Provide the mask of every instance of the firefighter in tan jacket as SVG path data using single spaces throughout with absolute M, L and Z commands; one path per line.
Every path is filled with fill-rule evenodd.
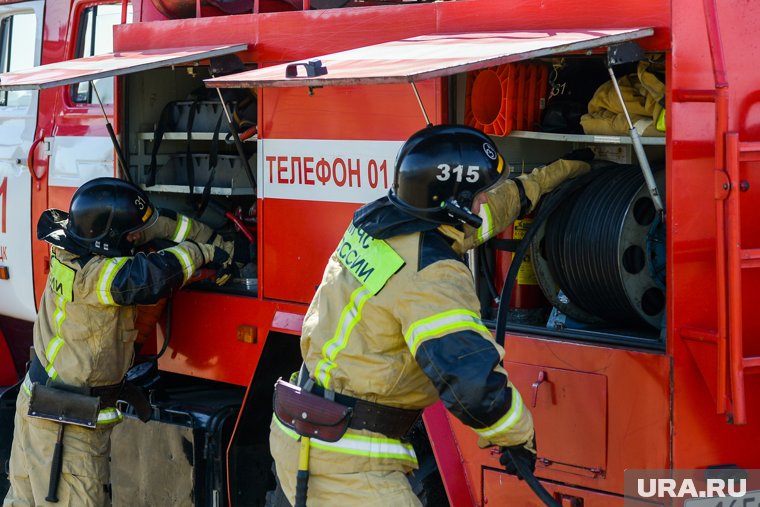
M 510 447 L 535 464 L 533 422 L 529 411 L 502 366 L 504 352 L 481 320 L 472 274 L 463 260 L 464 253 L 507 228 L 518 217 L 530 212 L 543 195 L 565 180 L 589 171 L 588 162 L 561 160 L 511 180 L 503 159 L 487 136 L 466 126 L 435 126 L 416 133 L 402 146 L 396 161 L 394 185 L 388 195 L 359 209 L 327 265 L 320 285 L 304 319 L 301 347 L 304 364 L 298 383 L 313 393 L 332 396 L 340 403 L 354 407 L 354 416 L 345 435 L 335 443 L 311 438 L 307 505 L 413 506 L 419 504 L 405 475 L 417 467 L 415 451 L 403 438 L 421 410 L 441 399 L 448 410 L 477 433 L 480 445 Z M 300 437 L 276 416 L 272 422 L 270 442 L 278 478 L 289 503 L 294 504 Z M 367 402 L 372 402 L 374 415 L 355 417 Z
M 232 246 L 204 225 L 172 212 L 158 212 L 138 187 L 116 178 L 98 178 L 83 185 L 74 193 L 68 214 L 59 210 L 46 210 L 38 224 L 38 238 L 53 244 L 48 282 L 42 297 L 33 335 L 35 355 L 18 397 L 10 467 L 10 488 L 2 507 L 54 505 L 80 507 L 99 507 L 110 504 L 109 461 L 111 428 L 123 419 L 114 403 L 124 396 L 123 379 L 134 358 L 136 304 L 152 304 L 183 286 L 198 267 L 206 265 L 217 267 L 229 261 Z M 57 406 L 51 409 L 71 414 L 74 408 L 66 406 L 73 390 L 86 401 L 97 397 L 90 427 L 83 421 L 62 425 L 54 421 L 32 416 L 45 412 L 45 406 L 29 414 L 30 398 L 50 386 Z M 134 245 L 160 238 L 171 240 L 175 245 L 157 252 L 132 254 Z M 63 450 L 60 471 L 51 471 L 51 461 L 59 434 Z

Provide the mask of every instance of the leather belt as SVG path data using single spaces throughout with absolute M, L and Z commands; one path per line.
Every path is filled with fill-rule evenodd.
M 422 410 L 413 410 L 387 406 L 340 393 L 334 392 L 334 401 L 344 406 L 351 407 L 353 411 L 349 424 L 349 428 L 360 430 L 367 430 L 380 433 L 390 438 L 399 439 L 404 439 L 410 431 L 422 413 Z M 312 382 L 310 392 L 326 398 L 324 388 Z M 304 389 L 308 381 L 308 375 L 300 375 L 299 384 Z
M 143 421 L 150 420 L 151 408 L 150 404 L 141 390 L 135 386 L 125 382 L 111 385 L 91 387 L 80 387 L 70 386 L 63 384 L 56 384 L 53 386 L 65 390 L 76 392 L 87 396 L 100 397 L 100 409 L 115 407 L 118 400 L 122 400 L 132 405 L 135 409 L 137 416 Z M 47 385 L 50 378 L 45 370 L 36 354 L 34 354 L 32 358 L 28 374 L 32 383 Z

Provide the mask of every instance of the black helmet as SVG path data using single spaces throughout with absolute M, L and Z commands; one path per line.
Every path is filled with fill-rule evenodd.
M 389 192 L 389 199 L 394 205 L 408 213 L 424 220 L 455 225 L 464 222 L 478 227 L 481 220 L 470 211 L 475 195 L 489 188 L 504 174 L 504 161 L 495 146 L 487 135 L 473 128 L 454 125 L 439 125 L 425 128 L 412 135 L 401 148 L 396 158 L 394 182 Z
M 66 225 L 66 236 L 92 253 L 112 257 L 130 254 L 133 245 L 126 239 L 128 234 L 145 228 L 154 223 L 158 215 L 145 193 L 136 185 L 117 178 L 104 177 L 90 180 L 79 188 L 73 195 Z

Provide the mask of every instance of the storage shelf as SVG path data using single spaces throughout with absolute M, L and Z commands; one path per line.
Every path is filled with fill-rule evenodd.
M 623 144 L 628 145 L 632 144 L 631 138 L 627 136 L 597 135 L 574 134 L 551 133 L 528 131 L 522 131 L 518 130 L 511 133 L 506 137 L 553 141 L 586 143 L 607 144 Z M 647 145 L 665 145 L 666 137 L 641 137 L 642 144 Z
M 189 185 L 178 185 L 158 184 L 149 187 L 141 183 L 140 187 L 147 191 L 173 193 L 180 193 L 189 194 Z M 254 195 L 253 189 L 249 188 L 241 187 L 230 188 L 224 187 L 211 187 L 210 191 L 211 195 L 227 196 L 246 195 Z M 201 195 L 204 189 L 204 186 L 194 186 L 194 193 L 197 195 Z
M 187 141 L 187 132 L 165 132 L 163 135 L 162 140 L 170 140 Z M 213 132 L 192 132 L 192 140 L 213 140 Z M 138 140 L 145 141 L 154 141 L 154 132 L 142 132 L 137 134 Z M 254 142 L 257 140 L 257 136 L 255 135 L 243 141 L 244 142 Z M 224 132 L 220 132 L 219 138 L 222 142 L 227 134 Z

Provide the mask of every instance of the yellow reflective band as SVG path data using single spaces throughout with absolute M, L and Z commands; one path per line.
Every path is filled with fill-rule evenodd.
M 336 367 L 337 363 L 334 362 L 339 352 L 343 350 L 348 344 L 349 337 L 351 332 L 355 326 L 361 319 L 361 311 L 365 303 L 372 295 L 365 287 L 360 287 L 353 292 L 349 302 L 343 310 L 335 333 L 333 337 L 323 345 L 322 349 L 323 359 L 320 360 L 315 369 L 315 377 L 322 387 L 329 388 L 330 382 L 330 371 Z
M 347 433 L 337 442 L 325 442 L 311 437 L 310 441 L 311 447 L 326 451 L 349 455 L 360 456 L 373 459 L 395 459 L 409 462 L 417 465 L 417 458 L 413 446 L 400 440 Z M 274 420 L 276 424 L 286 435 L 295 440 L 301 438 L 297 433 L 284 425 L 275 416 Z
M 73 301 L 73 284 L 75 276 L 75 270 L 58 261 L 54 254 L 50 259 L 49 285 L 52 291 L 58 296 L 62 296 L 68 301 Z
M 477 230 L 477 234 L 480 245 L 491 238 L 493 223 L 492 211 L 487 203 L 483 203 L 478 214 L 482 220 L 482 224 Z
M 192 275 L 195 270 L 192 258 L 188 252 L 179 246 L 175 246 L 164 250 L 170 252 L 176 256 L 183 268 L 183 277 L 185 281 Z
M 421 342 L 430 338 L 437 338 L 454 332 L 466 330 L 472 330 L 480 332 L 484 334 L 491 334 L 482 322 L 477 314 L 469 310 L 463 309 L 457 309 L 437 314 L 427 318 L 417 321 L 410 326 L 406 333 L 404 338 L 413 356 Z
M 54 367 L 53 363 L 59 352 L 65 343 L 61 331 L 63 323 L 66 318 L 66 312 L 65 308 L 67 301 L 64 296 L 58 296 L 55 301 L 56 309 L 53 315 L 54 323 L 55 336 L 48 344 L 45 349 L 45 356 L 48 360 L 48 364 L 45 368 L 49 376 L 53 379 L 57 377 L 57 372 Z
M 178 213 L 177 225 L 173 234 L 170 240 L 176 243 L 179 243 L 185 240 L 188 235 L 192 225 L 192 220 L 185 216 Z
M 46 348 L 46 357 L 51 365 L 60 350 L 65 343 L 63 339 L 59 337 L 56 337 L 52 340 L 51 340 Z
M 107 261 L 103 267 L 100 274 L 97 285 L 98 297 L 100 302 L 105 305 L 116 305 L 111 294 L 111 285 L 118 271 L 125 263 L 129 259 L 126 257 L 116 257 Z
M 49 377 L 54 380 L 57 378 L 58 374 L 57 370 L 54 367 L 52 362 L 45 367 L 45 369 Z
M 54 322 L 54 328 L 57 336 L 61 336 L 61 330 L 63 322 L 66 318 L 65 309 L 66 299 L 62 296 L 56 297 L 56 309 L 53 316 Z
M 500 174 L 503 172 L 504 166 L 504 160 L 503 158 L 499 153 L 498 158 L 497 173 Z
M 352 223 L 346 231 L 336 251 L 338 259 L 352 274 L 356 279 L 370 291 L 372 295 L 376 295 L 393 275 L 404 265 L 404 261 L 385 241 L 373 238 L 363 230 L 355 227 Z
M 492 425 L 488 427 L 475 430 L 479 435 L 487 439 L 503 434 L 511 430 L 520 419 L 523 412 L 524 404 L 520 395 L 516 389 L 512 388 L 512 403 L 510 408 L 505 415 Z
M 656 123 L 656 128 L 658 131 L 665 132 L 666 130 L 666 110 L 667 109 L 663 108 L 658 116 Z
M 99 425 L 103 425 L 112 424 L 123 420 L 123 416 L 121 412 L 114 407 L 113 407 L 100 410 L 98 414 L 97 423 Z
M 24 379 L 22 386 L 23 391 L 27 394 L 27 396 L 31 397 L 31 392 L 33 384 L 27 373 L 27 375 Z

